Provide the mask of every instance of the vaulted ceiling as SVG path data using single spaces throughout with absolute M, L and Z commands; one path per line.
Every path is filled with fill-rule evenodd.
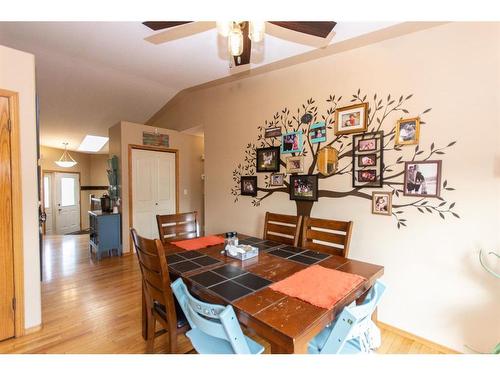
M 152 44 L 144 39 L 156 33 L 138 22 L 0 22 L 0 44 L 28 52 L 33 53 L 36 59 L 37 88 L 40 104 L 41 144 L 47 146 L 61 148 L 64 141 L 70 142 L 69 149 L 76 149 L 86 134 L 107 136 L 107 129 L 119 121 L 124 120 L 141 123 L 146 121 L 180 90 L 230 75 L 236 70 L 229 70 L 225 41 L 212 29 L 161 44 Z M 264 40 L 252 53 L 250 68 L 260 66 L 306 52 L 316 48 L 317 42 L 292 31 L 274 29 L 271 27 Z M 395 23 L 376 23 L 362 22 L 348 23 L 338 22 L 328 42 L 335 43 L 390 26 Z

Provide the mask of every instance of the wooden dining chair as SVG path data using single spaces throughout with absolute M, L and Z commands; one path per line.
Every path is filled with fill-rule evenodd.
M 307 217 L 304 217 L 303 221 L 302 238 L 302 247 L 315 251 L 319 251 L 344 257 L 348 256 L 350 242 L 353 223 L 352 221 L 340 221 Z
M 164 215 L 156 215 L 159 236 L 161 241 L 165 243 L 168 242 L 186 239 L 194 238 L 199 236 L 199 227 L 197 211 L 192 212 Z
M 142 237 L 137 234 L 136 230 L 132 228 L 131 233 L 136 252 L 139 262 L 142 275 L 143 290 L 147 312 L 147 352 L 152 354 L 154 347 L 154 339 L 164 333 L 168 332 L 169 338 L 168 351 L 175 354 L 177 350 L 177 336 L 186 332 L 189 327 L 183 312 L 179 305 L 175 303 L 172 291 L 167 262 L 163 245 L 160 240 L 153 240 Z M 157 320 L 164 329 L 156 333 L 156 324 Z
M 294 246 L 298 246 L 300 231 L 302 220 L 302 216 L 285 215 L 268 212 L 266 211 L 263 237 L 264 239 Z

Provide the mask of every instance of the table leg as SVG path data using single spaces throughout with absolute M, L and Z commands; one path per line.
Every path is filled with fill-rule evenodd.
M 307 354 L 307 343 L 305 344 L 297 344 L 289 346 L 284 346 L 279 344 L 273 343 L 271 343 L 271 353 L 274 354 Z

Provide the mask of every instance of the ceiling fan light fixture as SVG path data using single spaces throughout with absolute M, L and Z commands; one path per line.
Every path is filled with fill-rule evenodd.
M 55 161 L 55 164 L 63 168 L 70 168 L 76 165 L 77 163 L 71 156 L 67 150 L 67 147 L 68 143 L 66 142 L 62 144 L 64 144 L 64 151 L 59 160 Z
M 249 33 L 248 35 L 251 40 L 256 43 L 260 42 L 264 39 L 265 27 L 265 22 L 263 21 L 250 21 L 249 24 Z
M 228 37 L 230 35 L 229 34 L 233 28 L 233 22 L 231 21 L 216 21 L 216 25 L 218 33 L 222 36 L 224 37 Z
M 243 52 L 243 34 L 240 28 L 234 28 L 229 34 L 228 39 L 228 43 L 229 51 L 232 56 L 240 56 Z

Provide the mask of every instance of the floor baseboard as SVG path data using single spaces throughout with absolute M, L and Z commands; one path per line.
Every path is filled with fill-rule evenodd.
M 406 338 L 413 340 L 419 343 L 446 354 L 464 354 L 462 353 L 444 346 L 433 342 L 426 339 L 405 331 L 398 328 L 382 322 L 379 320 L 375 322 L 379 328 L 394 332 L 395 333 Z

